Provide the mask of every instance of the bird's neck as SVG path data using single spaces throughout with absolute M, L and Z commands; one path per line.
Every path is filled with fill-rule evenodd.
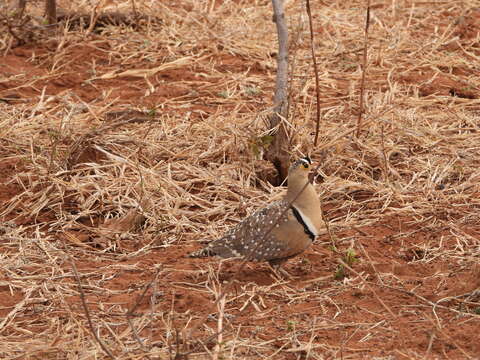
M 307 178 L 299 180 L 295 180 L 291 182 L 289 181 L 287 193 L 286 198 L 287 201 L 291 202 L 295 205 L 300 205 L 304 202 L 312 199 L 312 198 L 317 198 L 317 195 L 312 185 Z
M 300 181 L 297 180 L 293 183 L 289 183 L 286 199 L 295 209 L 295 210 L 302 219 L 302 224 L 308 228 L 309 232 L 315 236 L 319 235 L 322 227 L 323 227 L 322 212 L 319 198 L 312 184 L 307 179 Z

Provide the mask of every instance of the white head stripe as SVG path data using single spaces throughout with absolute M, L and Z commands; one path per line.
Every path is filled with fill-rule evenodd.
M 300 158 L 299 161 L 300 162 L 305 163 L 311 165 L 312 163 L 311 159 L 309 158 L 311 157 L 302 157 L 304 158 Z

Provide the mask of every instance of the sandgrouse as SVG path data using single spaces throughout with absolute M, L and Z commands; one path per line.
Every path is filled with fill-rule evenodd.
M 222 237 L 209 243 L 205 248 L 190 254 L 190 257 L 196 257 L 219 256 L 223 258 L 241 257 L 254 261 L 268 261 L 272 268 L 284 271 L 280 267 L 285 261 L 301 253 L 309 247 L 314 239 L 318 235 L 323 226 L 320 202 L 319 198 L 313 186 L 309 181 L 308 176 L 312 161 L 306 156 L 294 162 L 289 169 L 288 180 L 288 189 L 286 195 L 283 199 L 257 211 L 230 230 Z M 264 236 L 273 227 L 272 231 Z

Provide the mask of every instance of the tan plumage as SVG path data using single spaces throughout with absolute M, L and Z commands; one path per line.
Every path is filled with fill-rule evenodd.
M 239 257 L 248 257 L 248 260 L 259 261 L 267 261 L 272 265 L 279 265 L 288 259 L 301 253 L 309 247 L 314 239 L 320 232 L 323 226 L 320 201 L 313 186 L 308 179 L 311 162 L 309 158 L 302 158 L 293 163 L 289 170 L 287 195 L 281 200 L 273 203 L 269 206 L 259 210 L 241 222 L 225 234 L 222 238 L 212 241 L 204 248 L 189 255 L 193 257 L 203 257 L 216 255 L 224 258 Z M 264 236 L 273 227 L 272 231 Z

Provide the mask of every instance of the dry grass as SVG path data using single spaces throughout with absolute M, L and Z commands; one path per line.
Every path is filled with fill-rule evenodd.
M 238 262 L 184 258 L 199 242 L 214 238 L 283 191 L 267 184 L 270 165 L 260 159 L 265 141 L 265 122 L 274 83 L 276 40 L 268 1 L 136 1 L 136 10 L 143 16 L 137 28 L 107 25 L 99 29 L 76 26 L 54 33 L 35 18 L 16 33 L 29 41 L 20 47 L 6 30 L 0 38 L 5 64 L 0 66 L 0 201 L 2 274 L 0 278 L 0 355 L 1 359 L 74 358 L 108 358 L 91 330 L 116 359 L 168 359 L 179 353 L 189 353 L 189 359 L 361 359 L 479 358 L 480 348 L 473 335 L 480 324 L 480 231 L 478 218 L 480 169 L 479 94 L 480 79 L 476 63 L 480 55 L 479 14 L 474 1 L 379 1 L 372 6 L 362 132 L 355 138 L 365 19 L 364 2 L 352 1 L 325 5 L 311 2 L 322 107 L 319 147 L 312 149 L 316 99 L 307 21 L 302 1 L 286 3 L 294 47 L 292 72 L 292 157 L 307 153 L 321 163 L 322 182 L 317 185 L 339 253 L 331 251 L 327 233 L 302 257 L 292 260 L 287 268 L 298 279 L 278 282 L 263 264 L 251 264 L 238 274 Z M 64 10 L 83 11 L 96 18 L 86 1 L 63 2 Z M 97 11 L 131 12 L 131 1 L 126 1 Z M 40 3 L 32 2 L 26 12 L 39 16 Z M 342 256 L 349 248 L 355 251 L 358 261 Z M 226 300 L 214 303 L 228 285 Z M 335 281 L 341 264 L 346 277 Z

